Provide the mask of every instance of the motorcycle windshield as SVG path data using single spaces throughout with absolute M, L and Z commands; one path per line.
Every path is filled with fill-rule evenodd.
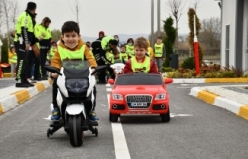
M 62 62 L 62 66 L 63 66 L 64 70 L 63 72 L 66 78 L 65 81 L 65 86 L 68 92 L 70 98 L 77 98 L 84 97 L 86 96 L 89 85 L 89 73 L 90 73 L 89 69 L 90 65 L 89 65 L 88 61 L 76 60 L 67 60 Z
M 88 61 L 76 60 L 65 60 L 63 61 L 62 62 L 62 66 L 64 69 L 63 74 L 64 72 L 65 77 L 68 79 L 77 79 L 88 78 L 89 76 L 89 72 L 90 74 L 89 69 L 90 65 Z

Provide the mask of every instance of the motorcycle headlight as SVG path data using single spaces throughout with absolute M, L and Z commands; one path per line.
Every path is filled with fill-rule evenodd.
M 115 100 L 123 100 L 123 98 L 121 94 L 112 94 L 112 98 Z
M 166 99 L 166 94 L 157 94 L 155 98 L 155 100 L 162 100 Z

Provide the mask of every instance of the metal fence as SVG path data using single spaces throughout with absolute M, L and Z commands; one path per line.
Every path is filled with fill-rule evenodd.
M 206 49 L 204 50 L 203 51 L 203 55 L 204 53 L 203 60 L 220 60 L 220 49 Z M 192 57 L 194 53 L 192 50 L 178 50 L 178 55 L 179 61 L 182 61 L 188 58 L 188 57 Z

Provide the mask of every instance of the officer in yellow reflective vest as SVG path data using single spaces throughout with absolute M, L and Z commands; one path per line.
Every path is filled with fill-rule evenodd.
M 134 40 L 131 38 L 130 37 L 127 41 L 126 50 L 127 55 L 128 53 L 129 58 L 134 57 L 134 45 L 133 47 L 134 43 Z
M 9 63 L 11 66 L 11 76 L 13 79 L 15 71 L 16 70 L 17 62 L 17 55 L 15 50 L 15 46 L 13 45 L 11 45 L 9 52 L 9 56 L 8 54 L 9 58 Z
M 46 17 L 41 21 L 43 22 L 39 25 L 39 29 L 41 33 L 41 38 L 39 42 L 40 46 L 40 54 L 41 66 L 42 80 L 48 80 L 46 71 L 44 67 L 46 62 L 47 57 L 47 53 L 48 53 L 51 47 L 51 31 L 49 27 L 49 26 L 51 22 L 50 18 Z
M 162 42 L 162 37 L 158 37 L 157 40 L 157 41 L 154 46 L 154 55 L 155 61 L 157 65 L 159 73 L 160 72 L 162 72 L 162 67 L 164 59 L 165 61 L 166 55 L 165 48 L 163 43 Z
M 18 60 L 17 76 L 17 80 L 21 79 L 21 83 L 17 83 L 16 86 L 17 87 L 26 87 L 35 86 L 27 81 L 28 65 L 28 56 L 30 47 L 35 43 L 34 34 L 34 24 L 35 26 L 34 16 L 36 9 L 36 3 L 32 2 L 29 2 L 27 5 L 27 9 L 18 17 L 15 26 L 16 33 L 18 37 L 19 44 L 17 52 Z

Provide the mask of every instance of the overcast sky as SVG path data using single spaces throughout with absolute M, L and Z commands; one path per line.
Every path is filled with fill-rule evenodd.
M 93 37 L 98 36 L 98 32 L 102 30 L 108 35 L 121 34 L 150 34 L 151 30 L 151 0 L 79 0 L 80 2 L 81 13 L 80 14 L 80 20 L 81 34 L 84 36 L 89 36 Z M 52 21 L 50 28 L 53 29 L 60 29 L 64 22 L 70 20 L 76 20 L 76 16 L 73 14 L 72 10 L 75 5 L 73 0 L 32 0 L 37 3 L 37 22 L 41 22 L 42 19 L 46 16 L 50 17 Z M 213 0 L 200 0 L 199 6 L 197 10 L 198 18 L 203 19 L 213 17 L 220 17 L 220 9 L 217 1 Z M 186 2 L 182 15 L 179 22 L 179 33 L 188 33 L 188 19 L 187 15 L 188 7 L 191 6 L 190 0 L 185 0 Z M 161 0 L 161 21 L 165 19 L 169 17 L 169 11 L 166 7 L 166 0 Z M 20 11 L 25 10 L 27 2 L 31 0 L 17 0 L 20 4 Z M 155 0 L 155 10 L 154 27 L 157 31 L 157 10 L 156 8 L 157 0 Z M 163 22 L 161 22 L 162 26 Z

